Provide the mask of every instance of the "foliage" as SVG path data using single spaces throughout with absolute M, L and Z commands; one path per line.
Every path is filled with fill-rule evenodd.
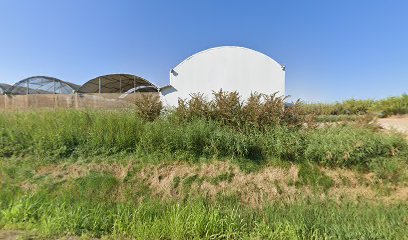
M 353 166 L 362 166 L 367 167 L 372 159 L 380 156 L 391 158 L 398 155 L 400 151 L 404 151 L 407 147 L 407 142 L 396 135 L 384 135 L 373 131 L 369 129 L 359 128 L 348 126 L 341 127 L 320 129 L 309 134 L 307 149 L 305 151 L 305 158 L 325 165 L 334 166 L 350 167 Z
M 160 116 L 160 114 L 163 109 L 163 105 L 161 101 L 160 97 L 158 94 L 148 93 L 140 93 L 136 99 L 134 103 L 135 105 L 135 110 L 138 115 L 144 120 L 148 121 L 152 121 L 156 119 Z
M 302 108 L 303 112 L 308 114 L 325 115 L 360 115 L 370 113 L 379 113 L 383 116 L 386 116 L 400 114 L 408 114 L 408 97 L 407 93 L 402 95 L 397 97 L 391 97 L 374 101 L 369 99 L 367 100 L 358 100 L 352 99 L 339 102 L 332 104 L 317 103 L 307 104 L 303 104 Z
M 391 97 L 381 100 L 378 101 L 373 105 L 372 110 L 375 111 L 379 111 L 381 112 L 383 116 L 395 115 L 400 114 L 408 114 L 408 94 L 404 94 L 399 97 Z
M 304 201 L 292 203 L 273 203 L 261 210 L 252 209 L 239 204 L 226 201 L 220 201 L 213 203 L 203 200 L 186 201 L 182 204 L 175 202 L 148 201 L 140 203 L 123 203 L 93 202 L 85 199 L 72 202 L 67 202 L 58 197 L 52 200 L 45 195 L 37 194 L 16 199 L 0 212 L 0 225 L 8 227 L 17 227 L 21 229 L 35 229 L 38 235 L 49 236 L 73 235 L 97 237 L 110 236 L 114 239 L 270 239 L 400 239 L 407 237 L 406 218 L 408 213 L 406 204 L 392 205 L 353 203 L 336 203 L 328 201 Z
M 175 110 L 175 115 L 183 122 L 187 122 L 197 118 L 211 120 L 227 126 L 231 126 L 240 129 L 251 127 L 259 129 L 265 129 L 269 127 L 284 125 L 295 127 L 299 127 L 304 121 L 305 116 L 301 112 L 301 102 L 298 101 L 289 107 L 285 107 L 285 97 L 276 97 L 276 94 L 268 95 L 256 93 L 252 93 L 249 98 L 243 101 L 237 92 L 226 92 L 221 90 L 217 92 L 213 92 L 213 97 L 210 101 L 205 98 L 203 94 L 192 94 L 189 100 L 179 99 L 178 107 Z
M 399 184 L 407 179 L 406 167 L 408 156 L 408 144 L 402 136 L 394 133 L 384 134 L 367 125 L 369 117 L 355 117 L 360 123 L 315 127 L 310 119 L 316 112 L 309 112 L 314 108 L 325 114 L 346 114 L 333 117 L 321 116 L 321 121 L 337 121 L 343 118 L 348 121 L 350 114 L 361 114 L 381 108 L 387 114 L 406 113 L 406 95 L 375 102 L 351 100 L 337 106 L 327 105 L 305 106 L 298 102 L 289 107 L 284 105 L 284 99 L 271 95 L 254 94 L 244 102 L 238 94 L 221 91 L 214 93 L 214 100 L 208 101 L 201 94 L 193 95 L 189 101 L 181 100 L 178 108 L 160 118 L 161 105 L 154 106 L 157 99 L 144 99 L 148 104 L 132 111 L 53 111 L 7 112 L 0 113 L 0 228 L 15 228 L 33 231 L 44 237 L 68 235 L 104 237 L 115 239 L 404 239 L 407 235 L 407 204 L 371 203 L 362 201 L 350 202 L 344 200 L 334 201 L 304 197 L 303 200 L 274 202 L 255 208 L 243 205 L 237 196 L 220 196 L 213 200 L 199 194 L 187 195 L 186 199 L 160 200 L 145 182 L 135 177 L 146 173 L 119 169 L 115 175 L 101 168 L 101 172 L 72 173 L 74 177 L 54 176 L 56 180 L 50 181 L 49 176 L 38 176 L 38 167 L 45 163 L 49 167 L 65 165 L 69 161 L 81 162 L 90 157 L 96 159 L 111 158 L 111 162 L 119 162 L 121 158 L 130 157 L 135 169 L 153 162 L 185 160 L 199 162 L 215 159 L 237 159 L 254 168 L 278 162 L 287 166 L 297 162 L 299 168 L 298 179 L 288 183 L 293 187 L 305 186 L 323 194 L 334 186 L 334 180 L 322 170 L 321 166 L 353 168 L 373 171 L 380 182 L 387 184 Z M 205 180 L 214 185 L 221 185 L 235 181 L 235 173 L 231 171 L 210 177 L 197 175 L 173 178 L 172 187 L 187 191 L 196 183 Z
M 0 156 L 4 157 L 17 156 L 35 156 L 55 161 L 68 157 L 107 156 L 121 153 L 128 154 L 133 154 L 146 159 L 162 158 L 196 161 L 200 159 L 226 158 L 245 159 L 258 163 L 264 163 L 274 159 L 283 161 L 296 162 L 310 161 L 331 166 L 340 166 L 349 167 L 354 166 L 369 167 L 371 159 L 378 157 L 394 157 L 405 156 L 408 148 L 407 142 L 400 136 L 393 134 L 385 135 L 363 125 L 353 126 L 337 126 L 321 128 L 305 128 L 279 124 L 262 128 L 252 127 L 238 128 L 227 125 L 217 120 L 199 118 L 181 122 L 174 117 L 164 117 L 151 122 L 146 122 L 135 116 L 134 112 L 122 111 L 42 111 L 40 112 L 26 112 L 0 113 Z

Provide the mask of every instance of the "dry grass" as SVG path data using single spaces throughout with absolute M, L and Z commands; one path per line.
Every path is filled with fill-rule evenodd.
M 203 196 L 209 199 L 215 200 L 220 197 L 236 196 L 240 201 L 253 207 L 258 207 L 272 201 L 292 202 L 296 200 L 315 197 L 340 201 L 346 199 L 356 201 L 363 199 L 371 201 L 390 202 L 408 201 L 408 186 L 402 183 L 390 185 L 384 182 L 373 173 L 361 173 L 353 170 L 320 168 L 320 172 L 335 182 L 332 187 L 327 188 L 300 183 L 299 169 L 295 164 L 287 168 L 269 166 L 257 172 L 245 173 L 237 166 L 228 162 L 215 162 L 201 165 L 191 165 L 186 163 L 151 165 L 142 169 L 134 178 L 145 183 L 149 188 L 154 196 L 164 200 L 173 199 L 179 200 L 194 196 Z
M 83 177 L 87 175 L 92 172 L 97 172 L 108 173 L 116 177 L 118 180 L 123 181 L 127 176 L 129 172 L 133 170 L 133 166 L 130 162 L 126 166 L 114 163 L 90 163 L 84 164 L 75 163 L 66 165 L 64 164 L 53 164 L 40 167 L 35 171 L 34 177 L 42 177 L 46 176 L 55 179 L 59 179 L 60 181 L 64 181 L 70 179 L 75 179 Z
M 353 201 L 365 200 L 373 202 L 377 201 L 387 203 L 408 201 L 408 186 L 403 182 L 391 184 L 381 179 L 374 173 L 363 173 L 353 170 L 337 168 L 333 169 L 320 167 L 317 173 L 329 179 L 333 184 L 326 186 L 319 183 L 305 182 L 297 165 L 291 165 L 287 167 L 270 166 L 262 168 L 258 171 L 249 173 L 242 171 L 235 163 L 215 161 L 211 163 L 201 164 L 175 163 L 168 164 L 148 165 L 139 170 L 135 170 L 132 163 L 122 165 L 118 164 L 74 163 L 69 165 L 61 164 L 55 164 L 39 167 L 35 172 L 33 179 L 46 179 L 47 182 L 56 184 L 86 177 L 92 173 L 102 173 L 114 176 L 120 183 L 115 191 L 118 201 L 126 200 L 125 191 L 139 191 L 140 183 L 149 188 L 150 194 L 163 200 L 180 200 L 188 198 L 201 196 L 214 201 L 221 197 L 231 197 L 238 198 L 240 202 L 253 207 L 259 207 L 269 202 L 281 201 L 288 202 L 317 197 L 323 199 L 341 201 L 345 199 Z M 28 192 L 35 192 L 38 188 L 37 183 L 25 181 L 19 185 L 22 189 Z M 311 175 L 315 173 L 305 173 Z

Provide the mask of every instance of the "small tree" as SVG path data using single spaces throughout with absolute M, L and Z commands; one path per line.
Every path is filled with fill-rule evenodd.
M 158 94 L 152 93 L 136 93 L 140 95 L 138 95 L 134 103 L 136 112 L 143 120 L 148 121 L 153 121 L 159 117 L 161 112 L 163 108 L 163 105 Z

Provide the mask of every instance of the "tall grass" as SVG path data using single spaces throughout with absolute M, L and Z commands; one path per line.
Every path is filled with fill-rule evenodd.
M 142 203 L 125 203 L 91 202 L 84 199 L 77 202 L 67 202 L 57 198 L 52 200 L 43 195 L 31 195 L 12 202 L 6 208 L 2 209 L 0 216 L 0 225 L 25 229 L 35 230 L 38 234 L 46 236 L 71 235 L 109 236 L 122 239 L 126 238 L 135 239 L 404 239 L 408 233 L 407 222 L 408 208 L 406 204 L 386 206 L 381 204 L 347 203 L 338 204 L 330 201 L 319 201 L 315 200 L 290 203 L 273 203 L 262 209 L 252 209 L 234 202 L 223 200 L 211 203 L 203 199 L 198 199 L 182 203 L 174 202 L 162 202 L 150 200 Z
M 399 97 L 391 97 L 381 100 L 377 101 L 372 107 L 372 110 L 381 112 L 384 116 L 400 114 L 408 114 L 408 94 L 404 94 Z
M 310 161 L 333 166 L 353 166 L 357 165 L 367 167 L 371 159 L 379 157 L 393 157 L 406 156 L 408 149 L 408 144 L 402 137 L 394 134 L 386 135 L 364 127 L 343 126 L 315 129 L 302 128 L 283 125 L 277 125 L 260 129 L 253 127 L 239 130 L 214 120 L 204 119 L 191 119 L 190 121 L 180 122 L 171 117 L 164 117 L 152 122 L 143 121 L 133 112 L 67 111 L 43 111 L 39 112 L 0 113 L 0 156 L 6 157 L 15 156 L 36 156 L 57 161 L 62 158 L 68 157 L 110 155 L 121 153 L 134 154 L 143 158 L 155 157 L 189 160 L 220 158 L 238 158 L 261 162 L 276 159 L 293 162 Z
M 5 113 L 0 114 L 0 145 L 1 143 L 0 155 L 4 156 L 19 155 L 25 155 L 29 154 L 44 157 L 65 157 L 75 155 L 86 155 L 109 154 L 125 151 L 133 151 L 143 128 L 143 124 L 141 120 L 132 113 L 73 111 L 58 111 L 56 112 L 42 111 L 37 112 Z
M 311 104 L 302 104 L 302 110 L 306 113 L 320 115 L 360 115 L 370 113 L 377 113 L 383 116 L 395 115 L 400 114 L 408 114 L 408 94 L 402 94 L 401 96 L 391 97 L 383 99 L 377 100 L 360 100 L 352 99 L 339 102 L 332 104 L 317 103 Z

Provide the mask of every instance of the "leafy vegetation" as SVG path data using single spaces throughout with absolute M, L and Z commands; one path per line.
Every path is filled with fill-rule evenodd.
M 372 100 L 358 100 L 352 99 L 332 104 L 317 103 L 313 104 L 304 104 L 302 107 L 304 112 L 309 114 L 324 115 L 361 115 L 369 113 L 373 113 L 380 114 L 380 116 L 385 116 L 401 114 L 408 114 L 408 97 L 407 93 L 397 97 L 390 97 L 385 99 L 381 99 L 376 101 Z
M 386 99 L 380 100 L 374 103 L 373 107 L 372 105 L 372 110 L 381 112 L 384 116 L 394 115 L 399 114 L 408 114 L 408 94 L 404 94 L 399 97 L 390 97 Z
M 0 228 L 22 229 L 43 237 L 75 235 L 111 239 L 404 239 L 408 234 L 407 203 L 387 196 L 401 196 L 401 191 L 406 191 L 407 174 L 408 142 L 398 133 L 383 133 L 370 123 L 372 118 L 368 113 L 379 111 L 385 115 L 407 113 L 407 95 L 378 101 L 351 100 L 332 105 L 305 105 L 300 102 L 285 107 L 284 99 L 273 95 L 254 94 L 244 102 L 236 92 L 214 92 L 214 100 L 208 101 L 201 94 L 193 95 L 190 100 L 181 100 L 178 108 L 164 111 L 160 102 L 149 95 L 135 103 L 135 109 L 126 111 L 80 111 L 76 110 L 12 112 L 0 112 Z M 377 198 L 394 200 L 371 201 L 358 194 L 354 200 L 335 193 L 353 185 L 353 191 L 364 190 Z M 209 166 L 215 159 L 222 163 L 230 162 L 239 164 L 241 168 L 226 164 Z M 332 173 L 336 171 L 347 171 L 342 176 Z M 340 122 L 344 123 L 326 124 L 317 122 Z M 230 193 L 226 186 L 235 187 Z
M 0 113 L 0 156 L 6 157 L 15 156 L 36 156 L 56 161 L 62 158 L 71 157 L 107 156 L 120 153 L 132 154 L 146 159 L 153 158 L 197 161 L 201 159 L 227 158 L 246 159 L 258 163 L 265 163 L 273 159 L 292 162 L 298 162 L 309 161 L 329 166 L 339 166 L 350 167 L 354 166 L 369 167 L 371 159 L 378 157 L 401 157 L 406 156 L 408 149 L 408 143 L 400 136 L 395 134 L 385 135 L 370 128 L 350 125 L 322 128 L 305 128 L 282 125 L 278 125 L 267 128 L 259 129 L 255 127 L 238 130 L 233 127 L 211 120 L 197 118 L 181 123 L 173 117 L 164 117 L 152 122 L 147 122 L 135 116 L 134 112 L 62 111 L 44 111 L 38 112 Z
M 342 239 L 403 239 L 407 234 L 407 225 L 408 205 L 404 202 L 391 203 L 345 200 L 338 202 L 328 199 L 320 199 L 320 190 L 327 191 L 334 186 L 333 180 L 322 172 L 316 165 L 306 163 L 300 165 L 299 180 L 294 184 L 300 187 L 313 187 L 317 197 L 309 196 L 296 201 L 274 201 L 255 207 L 243 204 L 237 196 L 222 195 L 215 199 L 208 198 L 203 194 L 188 194 L 184 199 L 162 198 L 145 189 L 143 184 L 132 177 L 143 174 L 136 169 L 125 178 L 119 178 L 106 170 L 79 175 L 71 171 L 65 172 L 72 177 L 62 176 L 51 170 L 45 175 L 39 176 L 40 169 L 61 168 L 33 159 L 26 159 L 13 164 L 14 159 L 3 159 L 0 168 L 1 183 L 0 198 L 0 228 L 11 229 L 15 228 L 25 230 L 42 237 L 75 236 L 102 237 L 106 239 L 274 239 L 323 239 L 327 238 Z M 176 176 L 171 184 L 175 190 L 180 187 L 189 192 L 193 183 L 200 181 L 200 177 L 194 174 L 183 179 Z M 223 182 L 230 182 L 234 176 L 230 174 L 221 174 L 207 181 L 217 185 Z M 35 187 L 24 191 L 20 186 L 30 184 Z M 27 172 L 35 173 L 29 176 Z M 82 167 L 87 167 L 85 162 Z
M 159 96 L 154 94 L 148 93 L 141 93 L 140 92 L 139 97 L 137 97 L 134 103 L 135 105 L 135 110 L 138 116 L 143 119 L 147 121 L 152 121 L 156 119 L 160 116 L 160 114 L 163 109 L 163 105 Z
M 240 129 L 254 128 L 263 130 L 270 127 L 283 125 L 291 127 L 298 127 L 305 122 L 306 118 L 305 114 L 301 114 L 301 104 L 299 100 L 290 107 L 285 107 L 285 97 L 276 97 L 276 94 L 269 95 L 253 93 L 246 101 L 242 100 L 238 92 L 226 92 L 221 90 L 218 92 L 214 92 L 212 100 L 208 100 L 201 94 L 192 94 L 191 98 L 187 100 L 179 99 L 178 106 L 175 110 L 174 116 L 180 121 L 188 122 L 199 118 L 214 121 L 224 126 L 228 126 Z
M 43 196 L 34 195 L 25 197 L 10 204 L 9 208 L 2 210 L 0 222 L 8 227 L 15 226 L 25 229 L 34 229 L 43 236 L 68 235 L 85 235 L 97 237 L 110 236 L 114 239 L 122 238 L 137 239 L 327 239 L 331 238 L 340 239 L 404 239 L 408 234 L 406 226 L 407 206 L 403 204 L 392 206 L 347 203 L 337 204 L 333 202 L 298 202 L 290 204 L 271 204 L 261 211 L 236 204 L 226 202 L 209 203 L 204 200 L 188 201 L 182 204 L 151 201 L 138 204 L 122 203 L 92 202 L 85 200 L 79 202 L 69 203 L 56 199 L 51 201 Z

